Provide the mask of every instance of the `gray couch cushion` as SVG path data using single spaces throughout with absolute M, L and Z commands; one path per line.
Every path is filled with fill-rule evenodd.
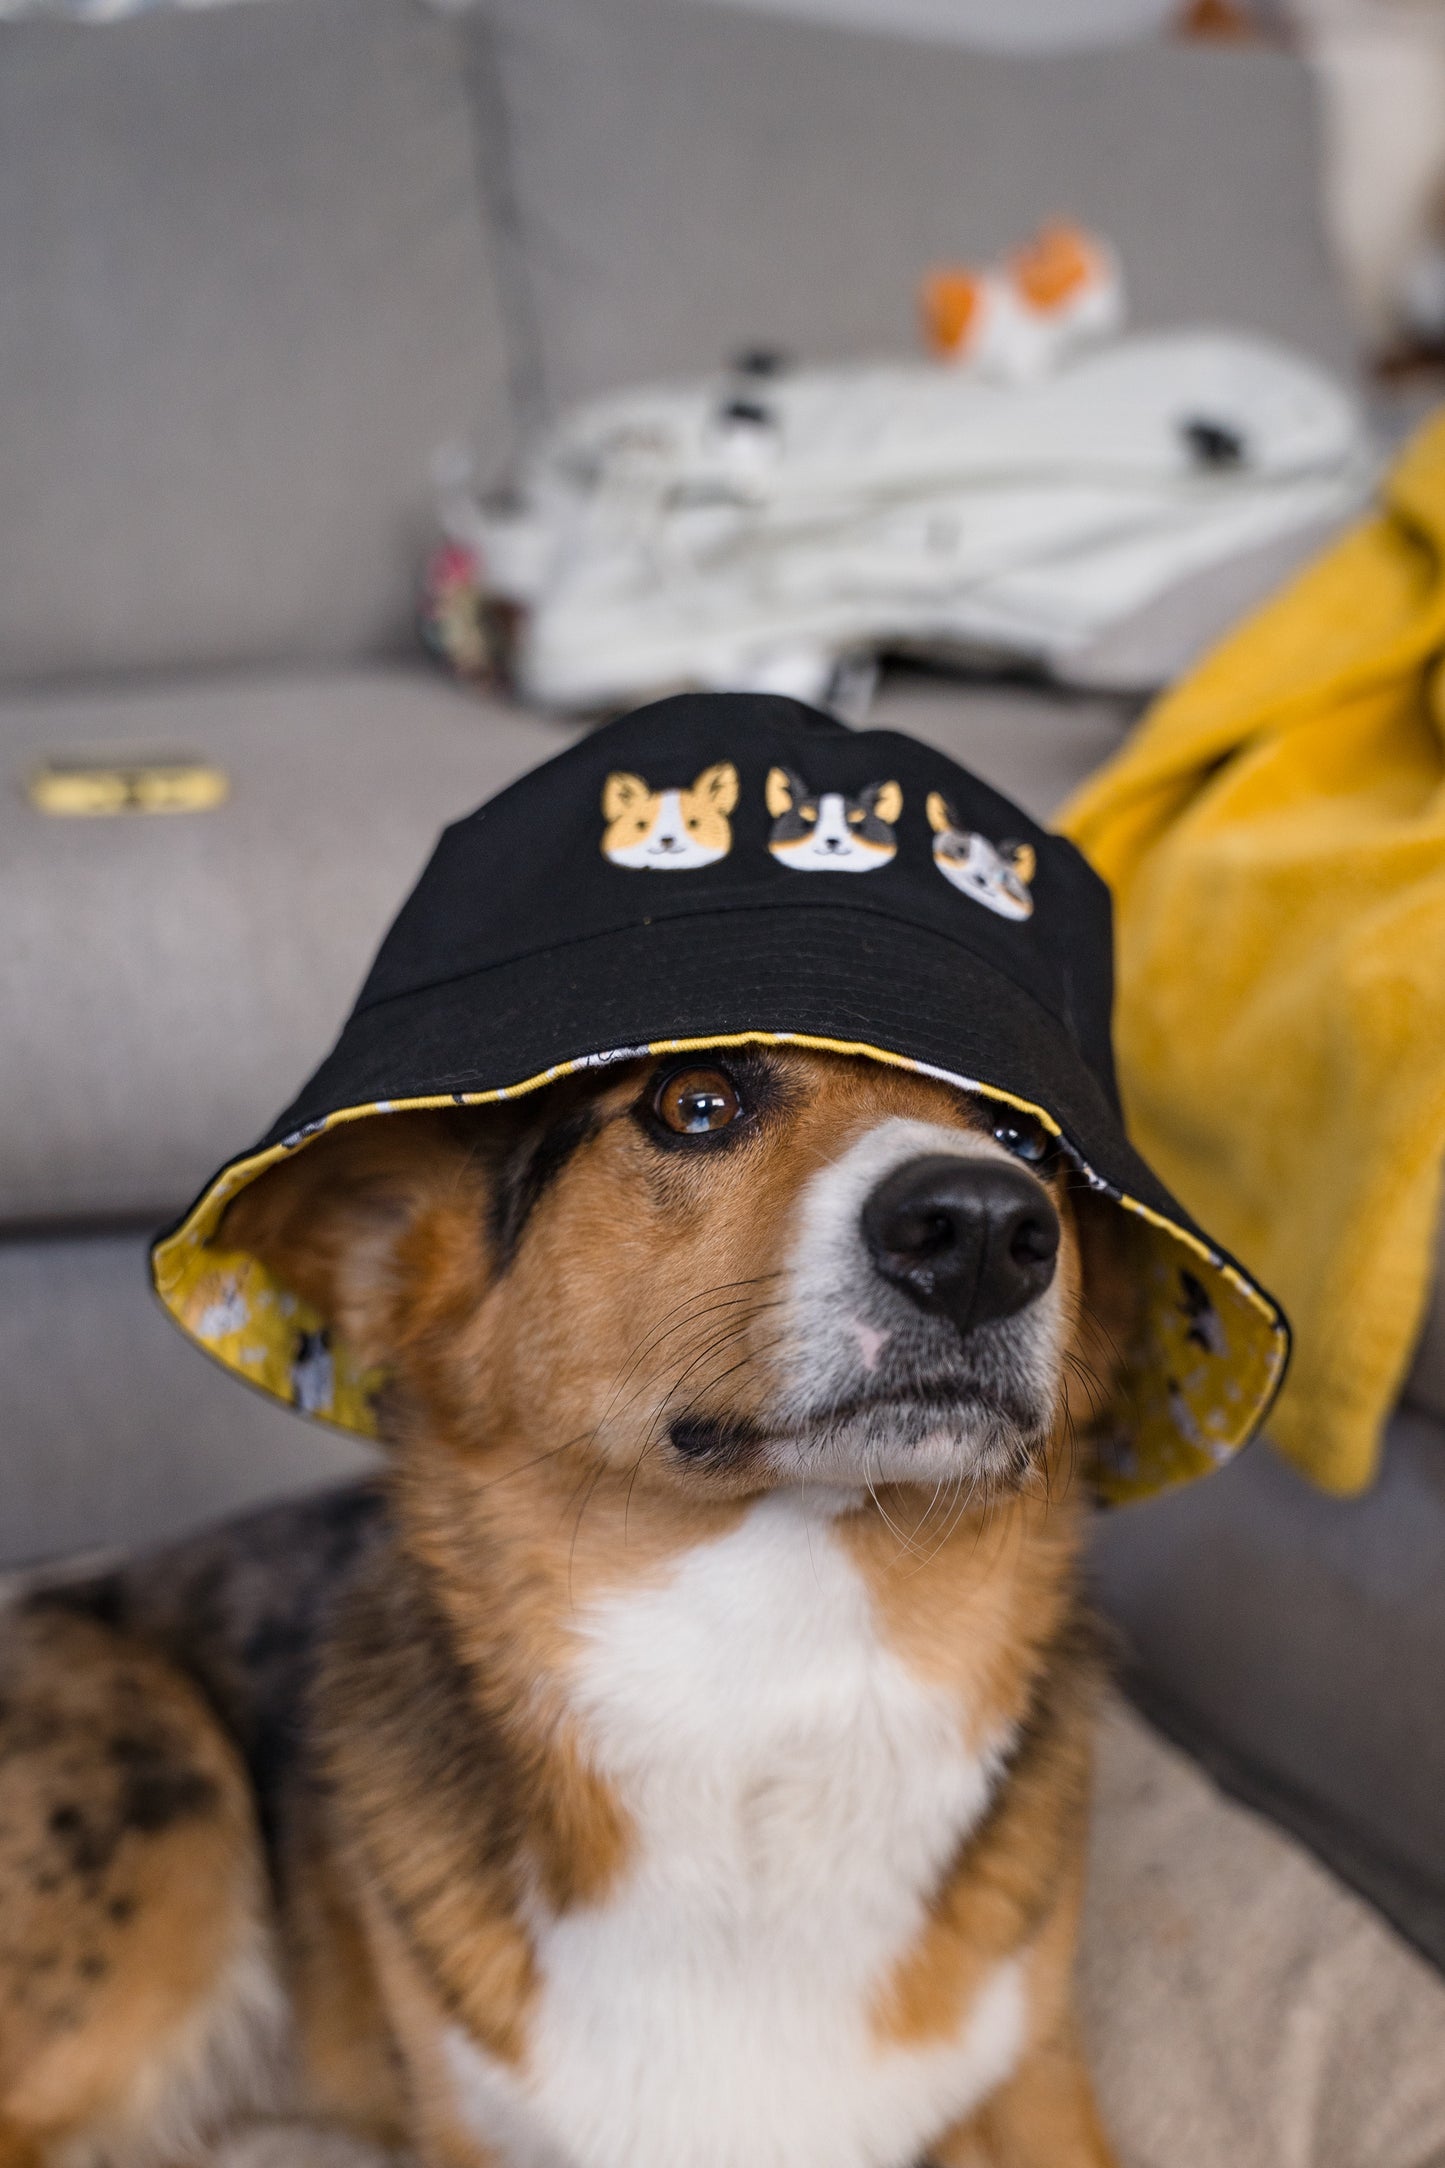
M 817 360 L 912 347 L 916 279 L 927 264 L 996 253 L 1060 210 L 1093 221 L 1119 243 L 1140 325 L 1221 321 L 1279 335 L 1332 362 L 1347 361 L 1351 345 L 1321 239 L 1311 86 L 1303 64 L 1274 52 L 1170 47 L 1021 59 L 673 0 L 496 0 L 467 30 L 499 84 L 509 146 L 511 239 L 551 404 L 647 375 L 704 370 L 743 345 L 772 342 Z
M 4 1381 L 4 1412 L 0 1435 L 0 1567 L 100 1547 L 138 1545 L 285 1492 L 344 1478 L 372 1464 L 369 1452 L 354 1438 L 302 1420 L 258 1394 L 247 1392 L 179 1333 L 150 1293 L 144 1236 L 133 1232 L 89 1239 L 0 1240 L 0 1375 Z
M 1117 751 L 1140 703 L 1110 695 L 1064 695 L 1023 684 L 961 684 L 945 675 L 900 669 L 886 675 L 868 719 L 869 726 L 893 728 L 915 735 L 971 769 L 1045 823 L 1063 801 L 1092 770 Z
M 159 693 L 14 698 L 0 704 L 0 1061 L 0 1222 L 165 1212 L 184 1204 L 213 1166 L 267 1127 L 330 1043 L 380 936 L 443 825 L 570 740 L 570 731 L 497 708 L 426 672 L 377 671 L 214 681 Z M 31 808 L 20 788 L 27 770 L 47 755 L 157 748 L 207 755 L 231 775 L 231 799 L 212 813 L 49 819 Z
M 1145 1705 L 1247 1797 L 1298 1830 L 1440 1964 L 1445 1965 L 1445 1729 L 1440 1720 L 1440 1679 L 1445 1673 L 1445 1431 L 1425 1416 L 1401 1412 L 1391 1424 L 1380 1481 L 1358 1501 L 1339 1501 L 1317 1491 L 1262 1445 L 1202 1483 L 1100 1519 L 1092 1561 L 1105 1607 L 1121 1629 L 1133 1684 Z
M 443 439 L 472 436 L 498 462 L 510 442 L 504 360 L 476 173 L 479 146 L 454 25 L 416 0 L 288 0 L 284 3 L 150 14 L 99 29 L 52 20 L 0 25 L 0 372 L 4 399 L 0 476 L 6 542 L 0 581 L 0 675 L 9 680 L 218 663 L 352 658 L 406 641 L 418 552 L 431 527 L 430 457 Z

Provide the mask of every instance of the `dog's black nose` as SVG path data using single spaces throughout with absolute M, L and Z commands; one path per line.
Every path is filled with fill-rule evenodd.
M 938 1154 L 907 1161 L 881 1181 L 865 1202 L 861 1219 L 864 1236 L 878 1272 L 926 1310 L 945 1316 L 961 1334 L 1014 1314 L 1045 1291 L 1055 1271 L 1060 1232 L 1058 1213 L 1040 1182 L 1023 1168 L 989 1158 Z

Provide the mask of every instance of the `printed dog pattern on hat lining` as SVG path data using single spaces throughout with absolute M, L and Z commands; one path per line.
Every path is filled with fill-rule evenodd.
M 730 816 L 737 802 L 739 783 L 735 765 L 721 761 L 702 771 L 689 788 L 652 789 L 642 777 L 622 771 L 608 775 L 602 793 L 602 810 L 607 826 L 600 845 L 609 862 L 630 870 L 684 871 L 714 863 L 728 856 L 733 843 Z
M 794 770 L 774 765 L 766 779 L 766 806 L 774 821 L 768 843 L 774 857 L 795 871 L 867 873 L 890 863 L 898 851 L 895 827 L 903 806 L 903 794 L 896 780 L 870 784 L 854 797 L 837 791 L 814 792 Z
M 328 1329 L 302 1330 L 297 1333 L 290 1373 L 292 1403 L 302 1414 L 323 1415 L 329 1414 L 335 1398 L 335 1372 Z
M 933 855 L 939 870 L 956 889 L 999 916 L 1017 922 L 1029 919 L 1035 906 L 1029 886 L 1036 868 L 1036 853 L 1030 844 L 1004 841 L 996 845 L 977 832 L 965 829 L 950 805 L 938 791 L 930 792 L 925 809 L 934 834 Z

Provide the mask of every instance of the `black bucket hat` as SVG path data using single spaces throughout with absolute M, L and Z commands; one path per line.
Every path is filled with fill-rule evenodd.
M 215 1241 L 225 1205 L 266 1169 L 335 1125 L 406 1109 L 481 1104 L 523 1095 L 580 1068 L 728 1043 L 774 1043 L 833 1050 L 915 1070 L 1030 1113 L 1059 1139 L 1083 1177 L 1144 1229 L 1145 1315 L 1117 1406 L 1101 1429 L 1099 1487 L 1114 1498 L 1147 1493 L 1226 1461 L 1257 1429 L 1284 1375 L 1289 1329 L 1275 1301 L 1196 1226 L 1126 1139 L 1110 1051 L 1111 925 L 1109 894 L 1076 850 L 939 752 L 898 733 L 858 732 L 788 698 L 704 693 L 658 701 L 590 735 L 448 829 L 386 938 L 336 1047 L 261 1143 L 225 1166 L 152 1252 L 156 1291 L 181 1328 L 229 1368 L 302 1412 L 371 1435 L 375 1387 L 320 1318 L 252 1258 Z

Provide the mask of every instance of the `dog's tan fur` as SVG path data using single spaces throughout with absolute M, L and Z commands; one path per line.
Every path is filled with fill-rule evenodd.
M 652 1150 L 632 1116 L 640 1069 L 546 1094 L 547 1119 L 575 1121 L 574 1148 L 510 1247 L 499 1183 L 543 1103 L 478 1114 L 389 1116 L 332 1131 L 240 1196 L 222 1232 L 328 1317 L 364 1361 L 385 1365 L 393 1548 L 350 1591 L 331 1630 L 312 1704 L 310 1776 L 297 1776 L 276 1839 L 274 1907 L 241 1766 L 218 1721 L 173 1664 L 111 1628 L 35 1609 L 10 1628 L 0 1699 L 0 2168 L 211 2159 L 173 2102 L 241 1951 L 273 1943 L 294 2020 L 293 2070 L 269 2095 L 270 2111 L 337 2125 L 435 2168 L 490 2168 L 503 2162 L 459 2122 L 442 2063 L 442 2034 L 457 2025 L 505 2066 L 525 2066 L 539 1989 L 528 1904 L 562 1915 L 603 1904 L 626 1881 L 640 1838 L 627 1802 L 591 1762 L 570 1697 L 579 1606 L 663 1577 L 682 1555 L 738 1526 L 761 1486 L 752 1464 L 697 1471 L 668 1449 L 663 1415 L 684 1405 L 760 1420 L 774 1386 L 776 1284 L 804 1184 L 870 1128 L 893 1117 L 977 1129 L 980 1109 L 941 1084 L 862 1060 L 778 1054 L 782 1110 L 745 1149 L 700 1161 Z M 1074 2038 L 1069 1984 L 1082 1872 L 1092 1663 L 1077 1618 L 1072 1569 L 1087 1494 L 1072 1465 L 1131 1290 L 1110 1210 L 1054 1178 L 1064 1235 L 1058 1270 L 1072 1338 L 1050 1440 L 1023 1478 L 965 1501 L 896 1483 L 864 1495 L 833 1525 L 868 1588 L 883 1640 L 914 1676 L 944 1687 L 978 1741 L 1015 1727 L 1019 1744 L 984 1817 L 930 1896 L 921 1932 L 874 1988 L 868 2020 L 880 2051 L 954 2032 L 992 1965 L 1028 1952 L 1027 2046 L 1018 2069 L 967 2122 L 930 2144 L 936 2168 L 1105 2168 L 1109 2161 Z M 122 1811 L 126 1730 L 145 1733 L 157 1797 L 148 1816 Z M 79 1859 L 72 1809 L 106 1838 Z M 246 2117 L 250 2073 L 219 2121 Z

